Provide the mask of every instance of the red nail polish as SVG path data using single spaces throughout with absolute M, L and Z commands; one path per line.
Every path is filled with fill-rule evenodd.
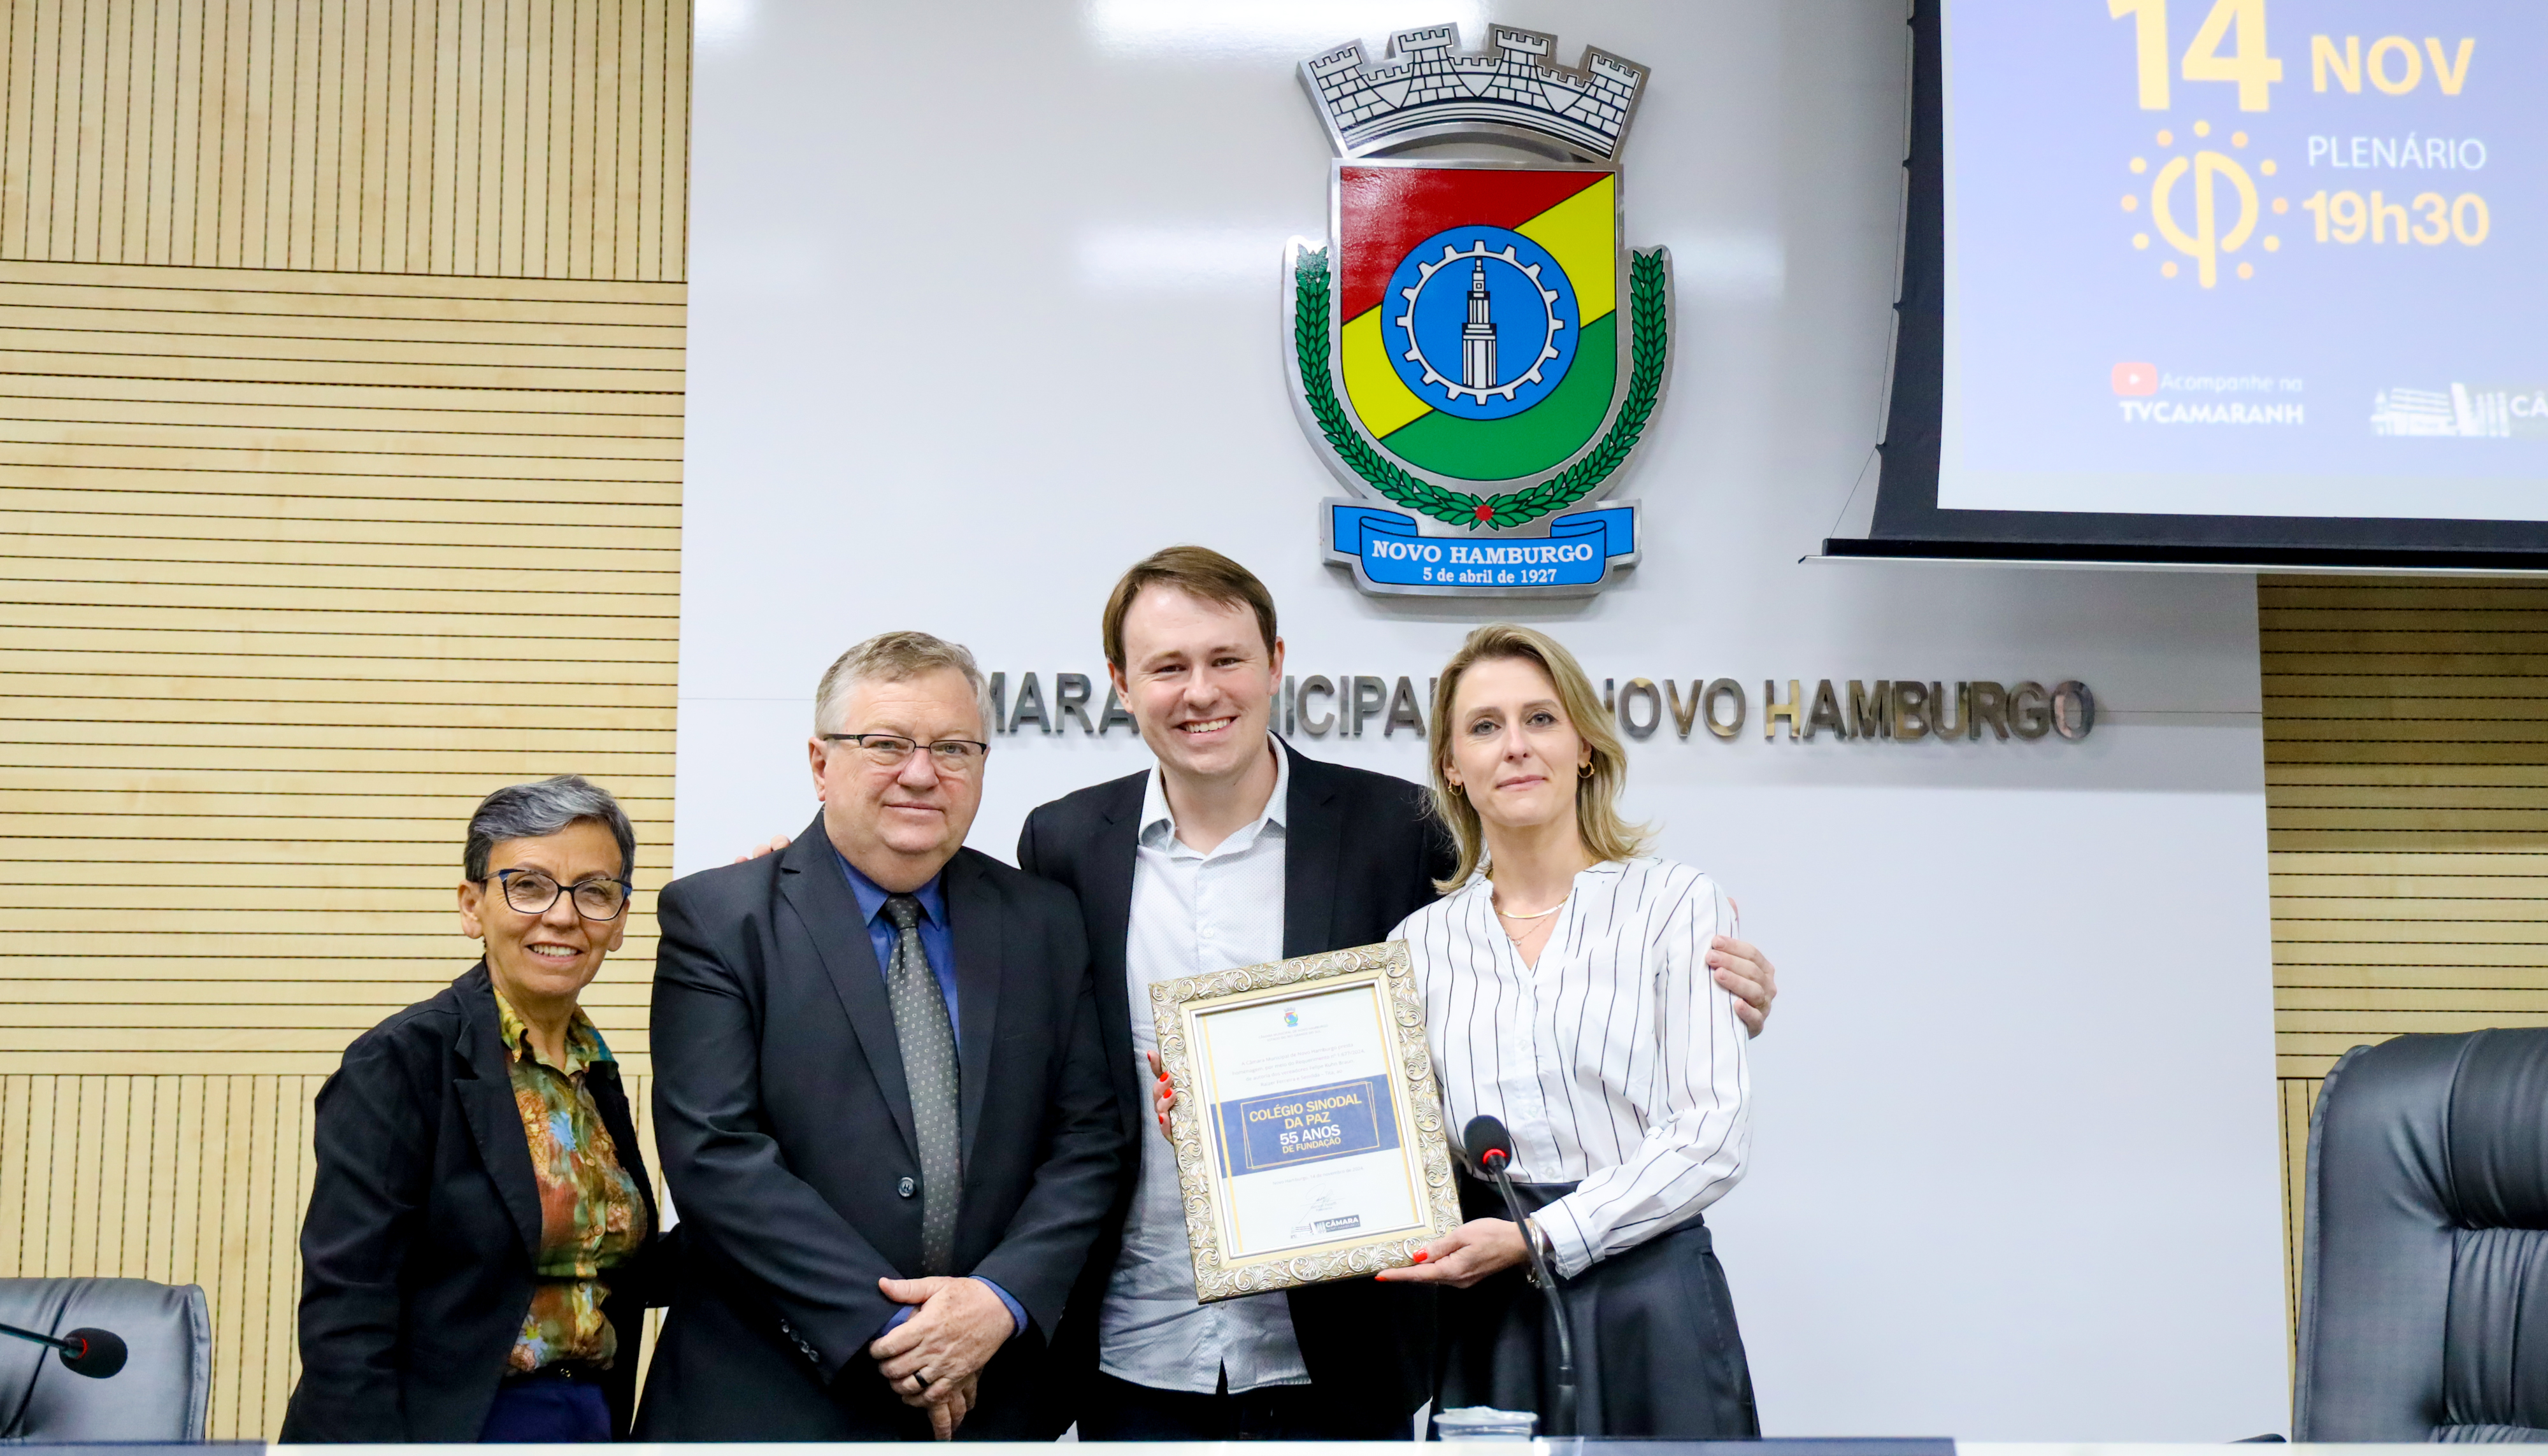
M 1413 1257 L 1413 1262 L 1419 1264 L 1429 1261 L 1429 1251 L 1425 1250 L 1418 1250 Z

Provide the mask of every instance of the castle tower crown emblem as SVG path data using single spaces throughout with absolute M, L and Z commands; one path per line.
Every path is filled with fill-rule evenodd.
M 1496 133 L 1592 162 L 1614 161 L 1624 143 L 1648 67 L 1589 46 L 1578 70 L 1555 64 L 1556 36 L 1502 25 L 1490 27 L 1490 48 L 1483 54 L 1461 53 L 1456 27 L 1448 24 L 1395 33 L 1390 42 L 1392 64 L 1375 68 L 1367 62 L 1359 43 L 1345 44 L 1302 63 L 1302 79 L 1319 107 L 1339 156 L 1358 157 L 1395 149 L 1430 137 Z

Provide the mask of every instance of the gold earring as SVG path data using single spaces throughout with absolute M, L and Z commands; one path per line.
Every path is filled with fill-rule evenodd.
M 1588 762 L 1579 767 L 1579 778 L 1589 778 L 1593 774 L 1593 766 Z

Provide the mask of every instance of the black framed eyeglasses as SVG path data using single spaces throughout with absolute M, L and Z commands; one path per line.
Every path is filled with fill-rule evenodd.
M 625 911 L 632 889 L 626 881 L 600 878 L 585 880 L 567 888 L 542 871 L 527 869 L 498 870 L 495 875 L 505 903 L 516 912 L 532 916 L 545 915 L 562 894 L 571 894 L 576 912 L 586 920 L 604 922 L 615 920 Z
M 935 768 L 941 773 L 959 774 L 969 773 L 980 765 L 989 751 L 989 745 L 976 741 L 957 739 L 942 739 L 924 746 L 905 736 L 880 733 L 852 734 L 829 733 L 820 735 L 826 741 L 854 744 L 861 750 L 866 762 L 878 768 L 896 768 L 906 762 L 914 752 L 925 747 Z

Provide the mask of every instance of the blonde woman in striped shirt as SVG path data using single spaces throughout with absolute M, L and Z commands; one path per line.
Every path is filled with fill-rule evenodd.
M 1579 1389 L 1578 1435 L 1702 1438 L 1758 1435 L 1750 1378 L 1728 1288 L 1701 1213 L 1742 1176 L 1748 1140 L 1746 1030 L 1704 961 L 1713 936 L 1734 931 L 1731 903 L 1705 874 L 1645 853 L 1646 834 L 1615 807 L 1625 774 L 1624 751 L 1584 671 L 1560 644 L 1526 626 L 1481 626 L 1443 669 L 1434 696 L 1429 745 L 1435 805 L 1460 851 L 1442 899 L 1409 917 L 1394 935 L 1410 943 L 1451 1129 L 1490 1114 L 1509 1128 L 1526 1221 L 1514 1226 L 1490 1185 L 1462 1177 L 1465 1224 L 1427 1249 L 1420 1263 L 1380 1277 L 1445 1285 L 1438 1409 L 1479 1405 L 1551 1411 L 1557 1349 L 1542 1298 L 1526 1284 L 1527 1239 L 1537 1239 L 1567 1296 Z

